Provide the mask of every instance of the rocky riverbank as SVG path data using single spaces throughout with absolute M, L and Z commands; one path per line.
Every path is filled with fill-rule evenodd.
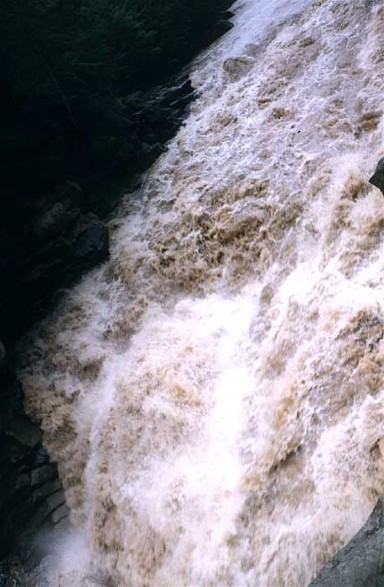
M 4 343 L 0 342 L 0 391 L 2 406 L 0 419 L 0 586 L 21 585 L 17 576 L 21 569 L 33 568 L 39 556 L 38 548 L 31 546 L 31 538 L 45 529 L 59 528 L 68 522 L 68 513 L 56 465 L 51 462 L 44 448 L 41 430 L 25 416 L 23 408 L 23 390 L 13 365 L 13 347 L 18 338 L 37 320 L 43 317 L 57 301 L 61 294 L 88 270 L 108 257 L 108 231 L 106 223 L 123 193 L 131 190 L 140 180 L 140 173 L 150 166 L 182 123 L 194 94 L 187 74 L 178 74 L 162 84 L 141 92 L 139 101 L 136 97 L 130 125 L 131 136 L 124 140 L 135 148 L 115 164 L 109 166 L 106 160 L 107 152 L 112 152 L 110 144 L 100 144 L 102 164 L 98 167 L 86 166 L 85 172 L 71 173 L 66 177 L 59 172 L 55 183 L 54 165 L 28 186 L 27 178 L 14 176 L 15 182 L 4 186 L 3 208 L 0 215 L 1 230 L 0 247 L 0 277 L 2 284 L 0 295 L 0 335 Z M 204 39 L 198 42 L 208 44 L 231 28 L 231 13 L 226 9 L 232 2 L 222 2 L 223 9 L 215 23 L 208 28 Z M 57 144 L 52 146 L 53 157 L 64 157 L 64 152 Z M 72 157 L 73 161 L 82 161 L 83 153 Z M 30 136 L 32 144 L 37 137 Z
M 10 206 L 2 223 L 2 243 L 0 263 L 0 278 L 4 285 L 0 297 L 0 319 L 2 338 L 11 343 L 35 321 L 43 316 L 57 299 L 60 289 L 68 287 L 87 270 L 108 257 L 108 233 L 105 221 L 112 212 L 122 194 L 138 181 L 139 174 L 154 161 L 164 148 L 164 144 L 174 134 L 181 123 L 194 94 L 187 76 L 176 77 L 168 86 L 159 87 L 148 94 L 142 110 L 136 113 L 137 119 L 142 121 L 151 116 L 152 142 L 143 139 L 139 146 L 136 164 L 122 177 L 113 174 L 97 184 L 84 178 L 78 182 L 68 179 L 58 184 L 40 197 L 32 197 L 21 210 Z
M 3 3 L 0 8 L 0 120 L 3 131 L 0 143 L 1 198 L 0 223 L 0 337 L 7 343 L 14 341 L 34 321 L 48 311 L 53 295 L 62 288 L 70 285 L 86 270 L 108 256 L 108 235 L 103 221 L 112 211 L 121 194 L 129 190 L 139 174 L 153 163 L 180 125 L 193 92 L 187 75 L 181 75 L 180 71 L 198 51 L 231 28 L 230 0 L 210 0 L 201 7 L 198 3 L 166 2 L 162 5 L 131 0 L 119 8 L 111 0 L 85 1 L 81 5 L 54 0 L 23 2 L 17 0 L 13 3 Z
M 11 360 L 1 344 L 0 379 L 0 389 L 2 408 L 0 420 L 0 560 L 4 559 L 10 552 L 17 552 L 27 566 L 36 556 L 36 551 L 30 547 L 30 539 L 38 531 L 66 524 L 68 513 L 63 492 L 56 465 L 50 461 L 49 456 L 42 444 L 42 435 L 40 429 L 25 416 L 23 406 L 23 390 L 18 380 Z M 0 585 L 8 584 L 1 581 L 1 570 L 0 573 Z M 3 561 L 3 567 L 6 568 L 7 563 Z
M 384 538 L 384 500 L 380 497 L 373 512 L 365 524 L 352 540 L 342 549 L 335 556 L 322 570 L 317 578 L 311 582 L 310 587 L 382 587 L 384 583 L 384 562 L 383 558 Z

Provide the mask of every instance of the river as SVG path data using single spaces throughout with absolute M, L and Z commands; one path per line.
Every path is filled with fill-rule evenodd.
M 25 388 L 27 412 L 41 423 L 47 448 L 58 464 L 74 529 L 56 543 L 42 571 L 41 585 L 75 587 L 99 584 L 120 587 L 304 587 L 334 553 L 360 528 L 384 490 L 384 201 L 381 192 L 367 182 L 383 153 L 384 4 L 359 0 L 241 0 L 235 4 L 234 28 L 195 61 L 190 75 L 198 96 L 189 116 L 165 152 L 146 175 L 140 191 L 127 195 L 110 227 L 112 244 L 110 262 L 87 275 L 50 317 L 31 332 L 20 345 L 20 374 Z

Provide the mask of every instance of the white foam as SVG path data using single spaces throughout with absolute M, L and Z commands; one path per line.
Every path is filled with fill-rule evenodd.
M 42 421 L 47 447 L 59 464 L 74 525 L 80 529 L 86 544 L 80 567 L 74 570 L 71 557 L 53 565 L 52 585 L 84 584 L 92 578 L 122 586 L 221 585 L 304 586 L 361 525 L 384 489 L 382 446 L 384 329 L 383 245 L 384 205 L 380 193 L 366 182 L 382 152 L 382 85 L 384 61 L 380 47 L 384 17 L 383 6 L 368 8 L 362 0 L 317 0 L 313 2 L 238 2 L 234 28 L 195 62 L 192 79 L 200 94 L 185 125 L 147 175 L 140 199 L 123 203 L 119 218 L 111 224 L 111 261 L 82 281 L 52 318 L 47 320 L 24 344 L 22 373 L 29 412 Z M 77 543 L 69 540 L 69 554 Z

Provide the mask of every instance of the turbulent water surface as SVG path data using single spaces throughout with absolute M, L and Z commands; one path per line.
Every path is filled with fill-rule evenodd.
M 384 490 L 384 201 L 380 192 L 366 181 L 383 153 L 384 4 L 357 0 L 241 0 L 236 5 L 235 28 L 195 62 L 191 76 L 199 96 L 186 123 L 148 174 L 140 193 L 128 195 L 111 227 L 112 247 L 110 262 L 84 279 L 54 314 L 25 340 L 20 351 L 28 412 L 43 425 L 46 446 L 59 465 L 74 528 L 50 559 L 45 580 L 60 587 L 105 584 L 123 587 L 237 586 L 246 587 L 305 586 L 324 564 L 359 528 Z

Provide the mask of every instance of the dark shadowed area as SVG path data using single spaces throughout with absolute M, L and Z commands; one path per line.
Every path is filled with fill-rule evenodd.
M 0 6 L 0 122 L 2 130 L 0 145 L 1 198 L 0 275 L 2 286 L 0 294 L 0 329 L 6 340 L 14 340 L 31 321 L 45 312 L 55 291 L 67 285 L 108 254 L 108 237 L 101 221 L 112 208 L 133 177 L 151 164 L 180 125 L 183 113 L 193 93 L 187 77 L 177 76 L 177 72 L 202 48 L 231 27 L 226 9 L 232 3 L 227 0 L 168 0 L 164 2 L 131 0 L 4 0 Z

